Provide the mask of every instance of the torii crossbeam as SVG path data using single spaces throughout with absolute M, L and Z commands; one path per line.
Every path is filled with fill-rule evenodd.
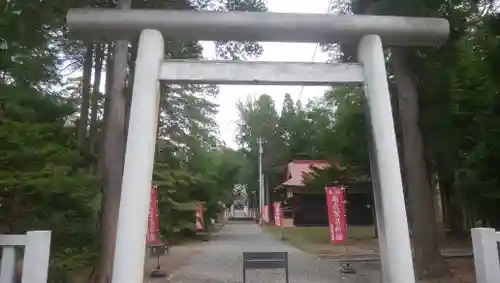
M 370 119 L 372 144 L 370 152 L 376 211 L 384 282 L 397 283 L 411 283 L 415 282 L 399 161 L 382 43 L 388 46 L 433 46 L 442 44 L 449 35 L 449 24 L 445 19 L 378 16 L 340 16 L 320 14 L 293 14 L 261 12 L 208 12 L 156 10 L 71 9 L 66 17 L 71 32 L 88 39 L 132 39 L 140 36 L 136 66 L 119 215 L 112 283 L 138 283 L 143 281 L 143 266 L 149 197 L 153 168 L 159 101 L 159 80 L 174 83 L 186 83 L 311 85 L 352 84 L 364 83 L 368 111 L 367 115 Z M 359 64 L 289 63 L 176 60 L 164 60 L 164 37 L 171 39 L 263 41 L 285 42 L 344 43 L 357 43 Z

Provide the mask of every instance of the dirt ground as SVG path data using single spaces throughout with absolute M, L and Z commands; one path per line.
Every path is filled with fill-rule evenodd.
M 475 283 L 475 278 L 474 263 L 472 258 L 456 258 L 454 259 L 447 259 L 446 262 L 448 269 L 454 276 L 455 282 L 466 283 Z
M 330 245 L 328 228 L 324 227 L 312 227 L 308 228 L 290 227 L 286 227 L 283 231 L 275 227 L 267 227 L 266 231 L 277 238 L 283 232 L 286 240 L 290 244 L 309 253 L 323 257 L 342 258 L 377 258 L 379 254 L 379 250 L 378 239 L 374 238 L 373 230 L 372 226 L 352 228 L 348 230 L 348 240 L 342 245 Z M 474 265 L 472 257 L 458 257 L 456 258 L 446 258 L 445 262 L 451 275 L 450 278 L 431 281 L 423 281 L 419 283 L 475 283 Z M 455 254 L 467 253 L 471 248 L 470 240 L 464 239 L 447 239 L 447 241 L 441 244 L 443 255 L 447 256 Z
M 162 271 L 166 272 L 167 276 L 183 266 L 188 263 L 191 258 L 195 256 L 201 250 L 202 242 L 192 243 L 180 246 L 176 246 L 172 247 L 170 251 L 164 255 L 160 257 L 160 266 Z M 149 257 L 146 262 L 145 267 L 145 282 L 148 282 L 149 276 L 152 270 L 156 268 L 157 264 L 157 257 Z M 163 282 L 161 281 L 154 281 L 157 282 Z
M 175 246 L 171 248 L 170 252 L 165 254 L 160 257 L 160 266 L 162 271 L 166 272 L 167 276 L 176 270 L 188 263 L 191 258 L 196 255 L 200 248 L 203 242 L 194 242 L 192 243 L 184 244 L 181 246 Z M 157 264 L 157 257 L 149 257 L 145 263 L 144 272 L 145 277 L 143 282 L 168 282 L 166 278 L 158 280 L 151 280 L 149 276 L 152 270 L 156 268 Z M 90 274 L 93 271 L 89 268 L 85 269 L 75 273 L 70 282 L 75 283 L 85 283 L 89 282 Z
M 170 248 L 169 252 L 160 257 L 160 270 L 166 273 L 167 277 L 162 279 L 157 279 L 151 280 L 150 275 L 152 270 L 156 269 L 158 262 L 158 257 L 148 257 L 145 264 L 145 273 L 144 271 L 145 278 L 144 282 L 153 282 L 157 283 L 162 282 L 168 282 L 168 276 L 180 268 L 184 266 L 203 249 L 203 245 L 207 245 L 211 238 L 210 234 L 200 234 L 198 238 L 190 241 L 185 241 L 180 245 L 174 246 Z M 213 228 L 213 232 L 219 231 L 224 225 L 224 223 L 216 223 Z

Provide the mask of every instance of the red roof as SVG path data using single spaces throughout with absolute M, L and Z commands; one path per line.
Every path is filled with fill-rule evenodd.
M 322 160 L 295 160 L 288 164 L 287 172 L 287 176 L 288 180 L 281 185 L 288 186 L 304 186 L 304 175 L 307 175 L 313 173 L 315 169 L 324 169 L 330 166 L 329 162 Z

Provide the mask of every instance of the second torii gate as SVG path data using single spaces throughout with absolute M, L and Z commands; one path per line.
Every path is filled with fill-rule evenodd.
M 398 154 L 382 43 L 388 46 L 430 46 L 442 44 L 449 35 L 449 24 L 445 19 L 378 16 L 340 16 L 320 14 L 297 14 L 250 12 L 207 12 L 155 10 L 73 9 L 68 12 L 67 20 L 70 30 L 83 37 L 111 39 L 131 39 L 140 35 L 129 124 L 113 271 L 112 283 L 138 283 L 143 281 L 143 261 L 145 253 L 145 236 L 147 232 L 147 218 L 155 149 L 159 100 L 159 80 L 169 83 L 300 85 L 364 84 L 369 118 L 371 122 L 372 145 L 370 153 L 384 282 L 397 283 L 415 283 L 411 250 Z M 197 40 L 226 40 L 328 43 L 332 42 L 358 43 L 358 64 L 211 61 L 193 60 L 164 60 L 164 37 L 176 39 Z

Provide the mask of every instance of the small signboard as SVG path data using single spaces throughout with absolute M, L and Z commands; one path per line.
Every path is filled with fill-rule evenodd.
M 284 269 L 285 273 L 285 282 L 288 283 L 289 282 L 288 259 L 288 252 L 243 252 L 243 283 L 246 283 L 246 270 L 271 269 Z
M 153 257 L 157 257 L 163 255 L 167 252 L 168 252 L 168 246 L 165 244 L 152 244 L 154 245 L 149 245 L 150 251 L 150 256 Z
M 346 233 L 345 210 L 344 209 L 344 189 L 339 187 L 329 187 L 325 187 L 327 208 L 329 222 L 330 240 L 332 244 L 340 244 L 345 241 L 347 236 Z

